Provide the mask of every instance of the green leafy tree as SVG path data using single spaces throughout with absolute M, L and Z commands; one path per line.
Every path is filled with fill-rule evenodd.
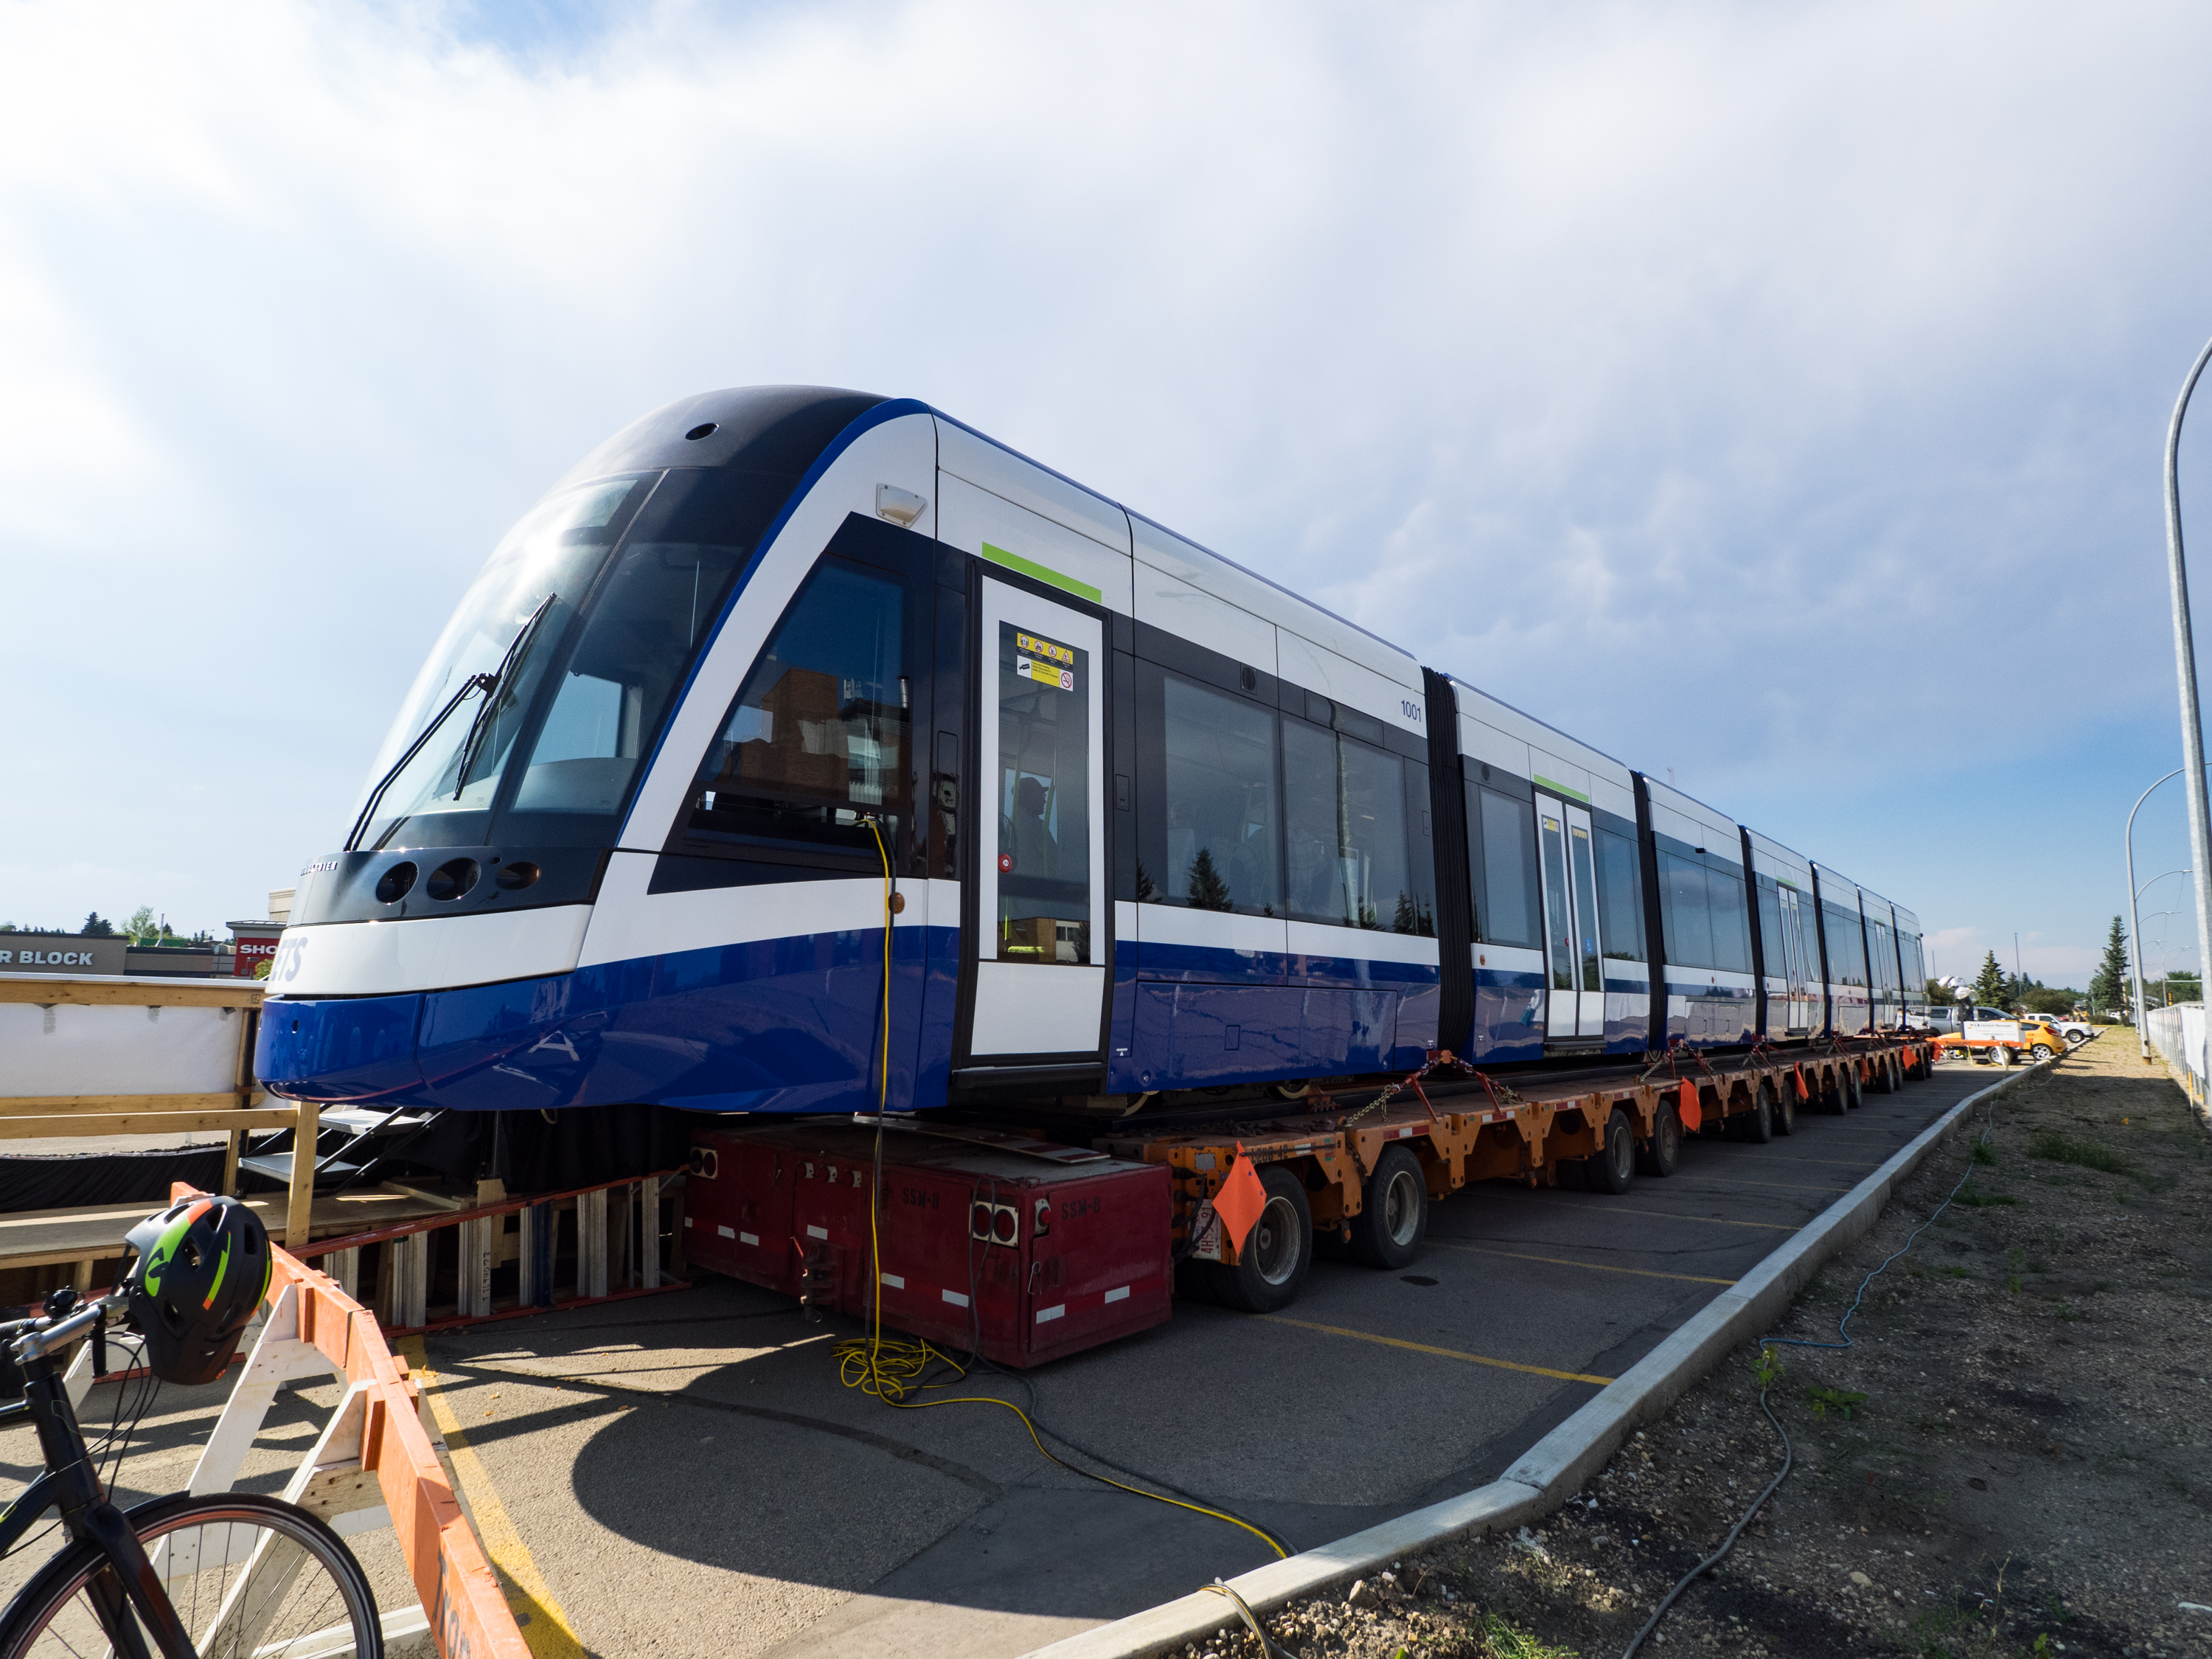
M 2203 993 L 2200 977 L 2195 970 L 2174 969 L 2164 975 L 2165 1000 L 2168 1005 L 2203 1000 Z
M 134 945 L 142 945 L 150 942 L 158 937 L 158 929 L 155 914 L 151 907 L 142 905 L 136 909 L 123 925 L 122 930 Z
M 2069 1013 L 2079 1000 L 2078 994 L 2069 989 L 2031 986 L 2022 998 L 2023 1005 L 2030 1012 L 2055 1016 Z
M 1201 847 L 1192 864 L 1188 881 L 1187 896 L 1191 907 L 1216 911 L 1227 911 L 1233 908 L 1230 888 L 1216 869 L 1208 848 Z
M 2090 994 L 2099 1005 L 2109 1008 L 2124 1008 L 2130 1006 L 2128 941 L 2122 918 L 2116 915 L 2112 922 L 2107 942 L 2099 969 L 2091 982 Z
M 1980 1004 L 1995 1006 L 2007 1004 L 2010 981 L 1992 951 L 1988 952 L 1972 986 L 1974 1000 Z
M 88 914 L 80 931 L 82 936 L 92 937 L 114 937 L 115 930 L 112 923 L 94 911 Z

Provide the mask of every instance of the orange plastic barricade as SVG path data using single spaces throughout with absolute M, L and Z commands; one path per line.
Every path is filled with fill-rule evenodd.
M 451 1488 L 422 1416 L 420 1389 L 403 1361 L 390 1353 L 374 1316 L 344 1293 L 335 1281 L 276 1248 L 261 1332 L 195 1471 L 190 1489 L 197 1493 L 229 1489 L 281 1382 L 295 1377 L 334 1375 L 347 1385 L 339 1406 L 283 1495 L 321 1514 L 342 1535 L 389 1524 L 398 1538 L 435 1650 L 445 1659 L 531 1659 L 500 1584 Z M 195 1193 L 182 1182 L 173 1184 L 172 1202 Z M 398 1616 L 385 1614 L 388 1636 Z

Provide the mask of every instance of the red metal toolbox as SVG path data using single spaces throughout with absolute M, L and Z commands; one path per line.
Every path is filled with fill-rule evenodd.
M 1166 1322 L 1171 1304 L 1170 1170 L 1003 1134 L 899 1124 L 884 1129 L 882 1187 L 876 1215 L 884 1323 L 958 1353 L 973 1348 L 1003 1365 L 1032 1365 Z M 688 1258 L 700 1266 L 863 1316 L 870 1311 L 870 1183 L 876 1133 L 847 1121 L 697 1133 L 685 1214 Z

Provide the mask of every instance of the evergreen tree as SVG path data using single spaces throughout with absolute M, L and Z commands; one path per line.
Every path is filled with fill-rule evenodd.
M 2121 916 L 2114 915 L 2101 963 L 2090 986 L 2091 994 L 2099 1005 L 2108 1009 L 2131 1008 L 2127 939 Z
M 1991 950 L 1987 954 L 1972 987 L 1975 1000 L 1984 1006 L 2002 1006 L 2008 1001 L 2009 976 L 2005 974 L 1994 953 Z
M 111 922 L 94 911 L 88 914 L 81 930 L 81 935 L 89 937 L 114 937 L 115 930 Z
M 1208 848 L 1201 847 L 1192 864 L 1188 882 L 1187 895 L 1191 907 L 1216 911 L 1228 911 L 1233 907 L 1229 885 L 1217 871 Z

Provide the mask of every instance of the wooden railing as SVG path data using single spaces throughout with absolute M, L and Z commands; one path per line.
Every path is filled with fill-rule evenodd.
M 30 1005 L 50 1011 L 62 1006 L 231 1009 L 238 1015 L 229 1087 L 198 1092 L 91 1093 L 0 1096 L 0 1139 L 227 1132 L 222 1188 L 234 1191 L 244 1138 L 248 1130 L 296 1127 L 295 1145 L 304 1155 L 294 1158 L 283 1241 L 296 1250 L 308 1244 L 316 1133 L 320 1107 L 274 1100 L 258 1087 L 252 1063 L 265 986 L 258 981 L 47 976 L 0 974 L 0 1004 Z M 10 1080 L 0 1067 L 0 1089 Z

